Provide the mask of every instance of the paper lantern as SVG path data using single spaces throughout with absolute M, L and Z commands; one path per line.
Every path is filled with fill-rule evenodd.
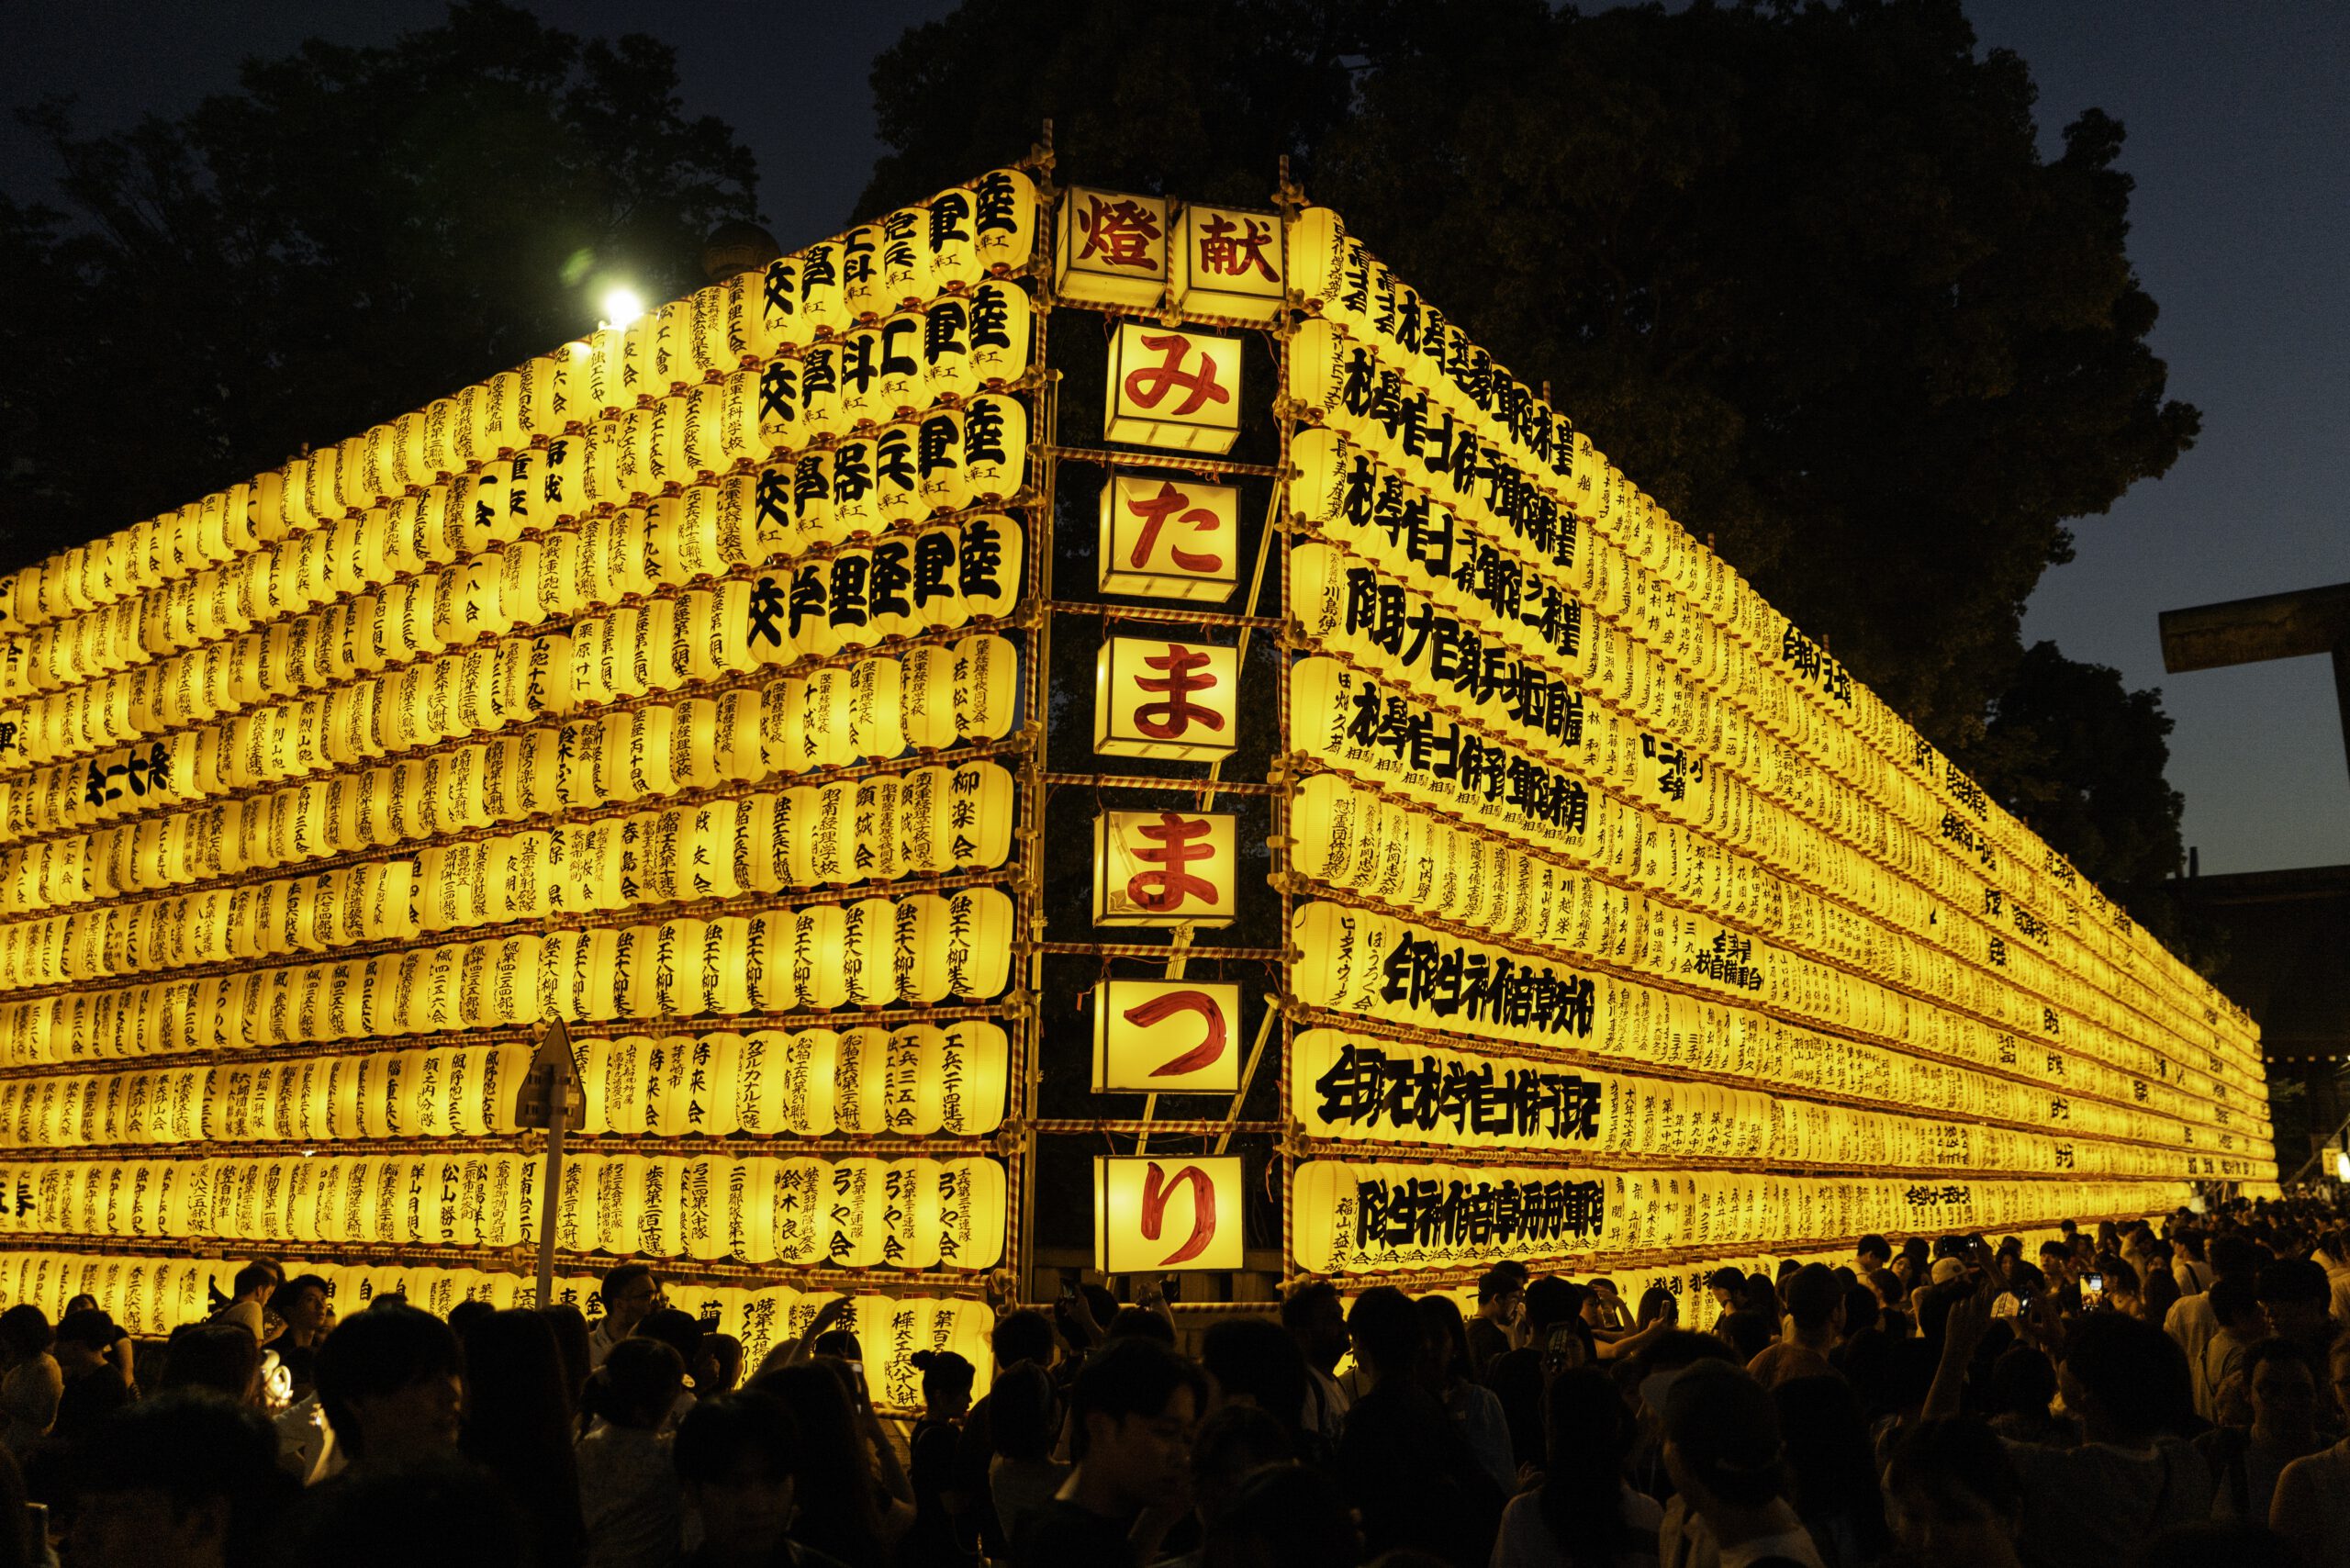
M 1114 471 L 1102 493 L 1098 586 L 1103 593 L 1216 602 L 1228 600 L 1237 588 L 1239 492 L 1232 486 L 1181 482 L 1170 476 Z
M 861 1157 L 846 1157 L 832 1161 L 823 1182 L 828 1220 L 825 1261 L 831 1267 L 858 1269 L 874 1267 L 881 1262 L 889 1238 L 885 1161 Z
M 1278 320 L 1284 307 L 1283 240 L 1281 216 L 1191 205 L 1181 209 L 1169 247 L 1169 287 L 1174 305 L 1187 314 L 1222 317 L 1255 322 Z
M 1072 187 L 1062 195 L 1058 211 L 1055 245 L 1054 288 L 1060 297 L 1102 304 L 1147 308 L 1158 304 L 1165 289 L 1168 274 L 1168 202 L 1159 197 Z
M 1090 995 L 1094 1020 L 1093 1089 L 1098 1092 L 1237 1093 L 1240 1054 L 1240 992 L 1237 984 L 1189 980 L 1109 980 L 1096 985 Z
M 1097 658 L 1094 746 L 1103 755 L 1164 757 L 1180 760 L 1213 760 L 1229 755 L 1237 744 L 1237 652 L 1229 646 L 1111 636 L 1105 637 Z
M 1237 919 L 1238 872 L 1236 816 L 1231 812 L 1104 812 L 1095 816 L 1093 919 L 1096 925 L 1221 927 Z
M 1243 1160 L 1238 1157 L 1214 1156 L 1158 1159 L 1095 1157 L 1095 1268 L 1113 1274 L 1203 1270 L 1233 1271 L 1244 1266 L 1243 1205 L 1245 1202 Z
M 1157 327 L 1129 320 L 1120 322 L 1110 346 L 1104 438 L 1113 442 L 1219 454 L 1231 451 L 1240 432 L 1241 344 L 1238 338 Z

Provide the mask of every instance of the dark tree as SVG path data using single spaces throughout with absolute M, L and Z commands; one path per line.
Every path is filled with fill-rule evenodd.
M 213 96 L 176 120 L 151 118 L 122 135 L 77 137 L 64 103 L 36 112 L 65 162 L 64 213 L 0 204 L 0 282 L 11 290 L 0 340 L 10 370 L 0 405 L 0 554 L 12 566 L 178 505 L 510 366 L 591 327 L 598 280 L 623 274 L 655 299 L 699 286 L 699 244 L 717 221 L 753 215 L 754 162 L 722 121 L 683 118 L 670 48 L 643 36 L 584 42 L 498 0 L 464 0 L 440 26 L 367 50 L 312 40 L 288 59 L 247 62 L 240 93 Z
M 2129 263 L 2121 125 L 2093 109 L 2069 127 L 2055 160 L 2037 150 L 2030 73 L 2013 53 L 1980 50 L 1956 0 L 1625 7 L 1584 17 L 1532 1 L 1297 0 L 970 0 L 945 20 L 911 30 L 873 71 L 887 155 L 865 199 L 876 210 L 1021 151 L 1050 116 L 1064 179 L 1261 203 L 1281 152 L 1378 254 L 1585 428 L 1601 448 L 1896 707 L 2098 879 L 2134 880 L 2176 858 L 2178 798 L 2163 784 L 2160 736 L 2096 758 L 2099 786 L 2067 801 L 2094 741 L 2164 724 L 2152 694 L 2123 696 L 2109 673 L 2022 653 L 2020 609 L 2046 567 L 2070 558 L 2069 520 L 2105 511 L 2132 483 L 2163 474 L 2196 435 L 2197 411 L 2165 397 L 2165 367 L 2144 342 L 2156 313 Z

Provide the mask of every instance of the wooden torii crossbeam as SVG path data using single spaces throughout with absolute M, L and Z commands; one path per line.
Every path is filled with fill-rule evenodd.
M 2350 582 L 2336 585 L 2165 611 L 2158 617 L 2165 672 L 2177 673 L 2321 654 L 2331 655 L 2346 759 L 2350 762 Z

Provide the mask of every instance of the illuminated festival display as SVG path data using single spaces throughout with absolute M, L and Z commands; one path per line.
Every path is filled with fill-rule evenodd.
M 845 1295 L 883 1404 L 919 1405 L 912 1350 L 956 1347 L 982 1369 L 996 1305 L 1049 1296 L 1054 1267 L 1203 1274 L 1197 1300 L 1248 1298 L 1209 1275 L 1379 1277 L 1453 1289 L 1500 1257 L 1694 1288 L 1720 1262 L 1844 1253 L 1861 1233 L 2019 1232 L 2174 1208 L 2201 1182 L 2274 1190 L 2266 1089 L 2251 1025 L 1711 554 L 1552 408 L 1292 188 L 1263 211 L 1052 184 L 1049 156 L 991 173 L 22 573 L 0 592 L 0 1296 L 56 1309 L 84 1290 L 141 1335 L 198 1317 L 237 1259 L 266 1252 L 326 1272 L 345 1312 L 378 1293 L 529 1304 L 532 1249 L 552 1226 L 556 1298 L 591 1306 L 594 1276 L 623 1256 L 655 1260 L 671 1300 L 765 1350 Z M 578 1092 L 555 1186 L 523 1093 L 545 1026 L 563 1023 Z

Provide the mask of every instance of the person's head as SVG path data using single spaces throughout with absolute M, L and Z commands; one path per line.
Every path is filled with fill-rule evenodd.
M 1161 1314 L 1141 1306 L 1129 1305 L 1120 1307 L 1107 1322 L 1104 1333 L 1104 1338 L 1130 1337 L 1148 1338 L 1171 1348 L 1175 1343 L 1175 1331 L 1170 1322 Z
M 691 1315 L 677 1308 L 656 1308 L 642 1316 L 629 1330 L 630 1336 L 657 1338 L 677 1352 L 681 1364 L 689 1367 L 699 1350 L 702 1330 L 699 1324 Z
M 163 1389 L 199 1389 L 211 1391 L 240 1404 L 257 1403 L 263 1361 L 259 1344 L 248 1327 L 235 1323 L 196 1323 L 175 1329 L 167 1343 L 157 1387 Z
M 1743 1272 L 1734 1268 L 1721 1266 L 1707 1276 L 1707 1286 L 1719 1308 L 1725 1312 L 1738 1310 L 1744 1303 L 1746 1278 Z
M 631 1335 L 614 1345 L 602 1365 L 590 1375 L 582 1396 L 582 1413 L 617 1427 L 647 1431 L 657 1430 L 677 1401 L 685 1378 L 685 1367 L 674 1349 L 662 1339 Z
M 1874 1289 L 1868 1284 L 1857 1282 L 1843 1289 L 1842 1296 L 1842 1316 L 1838 1333 L 1847 1341 L 1877 1327 L 1883 1312 L 1882 1305 Z
M 1327 1281 L 1312 1281 L 1292 1290 L 1281 1304 L 1281 1323 L 1299 1345 L 1309 1365 L 1326 1374 L 1334 1371 L 1346 1353 L 1349 1344 L 1347 1317 L 1337 1285 Z
M 1585 1294 L 1581 1286 L 1557 1275 L 1546 1275 L 1532 1281 L 1526 1289 L 1524 1316 L 1536 1343 L 1540 1343 L 1553 1327 L 1579 1322 Z
M 94 1306 L 69 1311 L 57 1325 L 53 1352 L 64 1375 L 71 1377 L 93 1371 L 104 1365 L 110 1347 L 123 1336 L 107 1313 Z
M 2019 1344 L 2003 1352 L 1993 1364 L 1988 1386 L 1992 1414 L 2019 1416 L 2037 1419 L 2046 1417 L 2058 1387 L 2055 1368 L 2045 1353 L 2035 1347 Z
M 1349 1500 L 1335 1479 L 1322 1469 L 1285 1462 L 1266 1467 L 1249 1475 L 1207 1529 L 1202 1558 L 1206 1568 L 1351 1568 L 1361 1560 L 1362 1540 Z
M 1457 1304 L 1448 1297 L 1432 1293 L 1412 1303 L 1420 1318 L 1423 1331 L 1422 1360 L 1432 1387 L 1440 1390 L 1454 1381 L 1468 1376 L 1472 1369 L 1464 1323 Z
M 2061 1285 L 2071 1279 L 2072 1254 L 2069 1246 L 2061 1240 L 2050 1240 L 2042 1243 L 2038 1249 L 2039 1266 L 2052 1283 Z
M 1147 1339 L 1129 1338 L 1106 1345 L 1085 1361 L 1071 1389 L 1072 1453 L 1084 1470 L 1086 1484 L 1125 1513 L 1148 1506 L 1180 1507 L 1185 1499 L 1191 1439 L 1205 1395 L 1204 1379 L 1196 1367 L 1172 1350 Z
M 1748 1274 L 1742 1302 L 1743 1307 L 1768 1315 L 1775 1327 L 1782 1310 L 1776 1284 L 1770 1275 L 1758 1271 Z
M 1770 1394 L 1742 1370 L 1717 1363 L 1700 1363 L 1685 1368 L 1667 1391 L 1664 1403 L 1665 1463 L 1673 1481 L 1701 1513 L 1718 1506 L 1742 1508 L 1760 1507 L 1785 1494 L 1785 1449 L 1777 1408 Z
M 98 1428 L 75 1474 L 70 1561 L 78 1568 L 203 1568 L 257 1560 L 292 1485 L 276 1466 L 277 1445 L 273 1429 L 258 1413 L 201 1390 L 165 1391 L 115 1412 Z
M 1882 1235 L 1871 1234 L 1863 1237 L 1854 1248 L 1852 1267 L 1856 1275 L 1864 1277 L 1873 1271 L 1889 1267 L 1893 1253 L 1890 1245 Z
M 1832 1270 L 1814 1262 L 1799 1268 L 1785 1282 L 1786 1310 L 1796 1333 L 1807 1340 L 1831 1338 L 1843 1324 L 1844 1293 Z
M 910 1364 L 922 1374 L 923 1395 L 928 1413 L 933 1419 L 957 1420 L 970 1408 L 976 1369 L 967 1358 L 951 1350 L 916 1350 L 910 1357 Z
M 1716 1323 L 1714 1332 L 1723 1342 L 1730 1347 L 1741 1363 L 1750 1361 L 1772 1344 L 1776 1337 L 1776 1327 L 1771 1316 L 1762 1311 L 1743 1307 L 1724 1314 Z
M 319 1275 L 311 1273 L 295 1277 L 273 1295 L 274 1305 L 291 1330 L 312 1335 L 323 1328 L 327 1321 L 332 1293 L 329 1281 Z
M 322 1343 L 315 1373 L 319 1400 L 337 1439 L 356 1462 L 389 1468 L 443 1453 L 457 1442 L 462 1411 L 464 1364 L 458 1340 L 442 1321 L 395 1299 L 377 1301 L 365 1311 L 341 1321 Z
M 800 1445 L 793 1419 L 782 1402 L 771 1394 L 753 1389 L 699 1399 L 683 1417 L 673 1442 L 672 1458 L 686 1501 L 694 1511 L 712 1556 L 722 1561 L 752 1559 L 776 1551 L 791 1521 Z
M 1677 1315 L 1677 1305 L 1672 1292 L 1663 1285 L 1651 1285 L 1642 1292 L 1635 1314 L 1635 1327 L 1644 1328 L 1671 1311 Z
M 48 1316 L 38 1306 L 21 1303 L 0 1312 L 0 1357 L 12 1365 L 47 1352 L 53 1341 L 53 1332 Z
M 1049 1368 L 1056 1356 L 1056 1338 L 1050 1317 L 1035 1308 L 1020 1308 L 1001 1316 L 990 1332 L 990 1347 L 998 1373 L 1025 1362 Z
M 1295 1458 L 1289 1430 L 1268 1412 L 1245 1405 L 1231 1405 L 1215 1411 L 1199 1424 L 1190 1451 L 1190 1485 L 1193 1504 L 1203 1528 L 1213 1529 L 1236 1497 L 1248 1475 L 1267 1465 L 1285 1463 Z
M 2264 1249 L 2249 1238 L 2232 1233 L 2215 1238 L 2208 1247 L 2209 1261 L 2216 1276 L 2255 1278 L 2266 1259 Z
M 2109 1312 L 2088 1314 L 2075 1321 L 2058 1380 L 2066 1408 L 2081 1416 L 2090 1440 L 2137 1442 L 2151 1439 L 2191 1406 L 2184 1352 L 2158 1327 L 2136 1318 Z
M 1588 1282 L 1586 1287 L 1595 1299 L 1605 1304 L 1614 1305 L 1621 1301 L 1617 1282 L 1611 1278 L 1598 1275 Z
M 1911 1428 L 1886 1469 L 1884 1482 L 1892 1525 L 1902 1548 L 1924 1568 L 1977 1568 L 2011 1559 L 2022 1518 L 2023 1496 L 2020 1479 L 2001 1440 L 1980 1419 L 1960 1417 L 1922 1422 Z
M 1477 1286 L 1477 1306 L 1480 1315 L 1498 1323 L 1508 1323 L 1517 1316 L 1523 1305 L 1528 1272 L 1525 1265 L 1513 1261 L 1505 1261 L 1490 1268 L 1480 1277 Z
M 1877 1298 L 1881 1307 L 1897 1308 L 1905 1304 L 1907 1299 L 1907 1290 L 1900 1278 L 1888 1268 L 1877 1271 L 1864 1277 L 1863 1282 Z
M 2218 1278 L 2207 1293 L 2215 1323 L 2243 1339 L 2263 1338 L 2269 1330 L 2268 1316 L 2253 1281 L 2238 1274 Z
M 266 1305 L 280 1279 L 278 1270 L 271 1264 L 255 1260 L 241 1267 L 232 1278 L 231 1298 Z
M 695 1356 L 688 1368 L 699 1395 L 731 1391 L 742 1381 L 746 1353 L 739 1338 L 712 1330 L 703 1332 Z
M 1357 1362 L 1376 1381 L 1408 1375 L 1414 1370 L 1425 1344 L 1426 1327 L 1411 1299 L 1393 1286 L 1372 1286 L 1359 1295 L 1346 1321 Z
M 447 1313 L 445 1322 L 462 1345 L 467 1341 L 474 1327 L 492 1316 L 498 1310 L 492 1302 L 476 1298 L 468 1298 L 455 1303 Z
M 2331 1284 L 2322 1265 L 2306 1258 L 2285 1258 L 2266 1264 L 2256 1273 L 2256 1293 L 2275 1333 L 2309 1343 L 2320 1341 L 2328 1336 Z
M 2295 1340 L 2272 1337 L 2255 1345 L 2247 1354 L 2247 1390 L 2255 1425 L 2265 1430 L 2303 1434 L 2314 1424 L 2320 1372 L 2307 1350 Z
M 637 1323 L 653 1310 L 658 1294 L 658 1284 L 650 1267 L 641 1262 L 624 1262 L 605 1272 L 598 1294 L 603 1308 L 608 1337 L 616 1338 L 632 1331 Z
M 1306 1394 L 1307 1374 L 1304 1357 L 1295 1341 L 1270 1319 L 1255 1316 L 1228 1316 L 1213 1321 L 1201 1339 L 1201 1362 L 1209 1381 L 1211 1407 L 1233 1404 L 1251 1405 L 1269 1413 L 1288 1428 L 1298 1422 Z
M 999 1373 L 989 1394 L 989 1431 L 998 1453 L 1013 1462 L 1035 1462 L 1049 1458 L 1060 1428 L 1060 1402 L 1052 1377 L 1040 1363 L 1024 1361 Z

